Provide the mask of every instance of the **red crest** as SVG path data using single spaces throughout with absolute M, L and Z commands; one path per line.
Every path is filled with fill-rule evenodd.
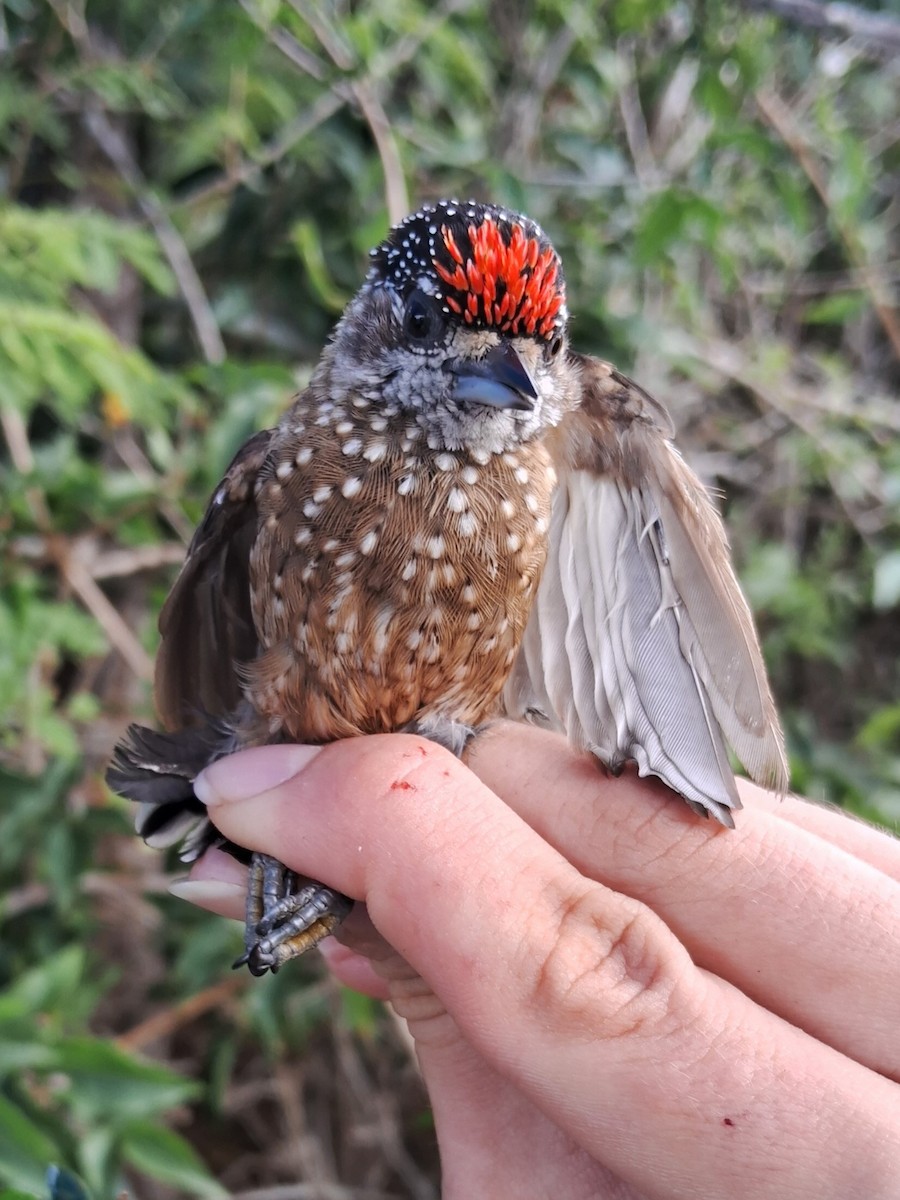
M 440 226 L 440 238 L 452 264 L 448 267 L 435 255 L 434 268 L 446 287 L 444 298 L 448 306 L 468 324 L 478 322 L 514 335 L 551 336 L 556 326 L 565 298 L 558 258 L 552 247 L 527 234 L 519 223 L 507 225 L 508 239 L 492 216 L 487 214 L 478 225 L 468 224 L 466 231 L 466 244 L 461 248 L 450 225 Z

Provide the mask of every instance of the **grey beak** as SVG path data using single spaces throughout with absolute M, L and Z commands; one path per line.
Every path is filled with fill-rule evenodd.
M 458 359 L 447 367 L 456 377 L 453 394 L 455 400 L 502 409 L 532 411 L 538 394 L 530 375 L 510 342 L 502 342 L 481 359 Z

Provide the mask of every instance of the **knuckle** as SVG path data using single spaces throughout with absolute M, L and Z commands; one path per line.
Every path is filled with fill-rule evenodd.
M 549 950 L 536 965 L 530 1003 L 545 1019 L 549 1013 L 555 1023 L 564 1023 L 569 1033 L 591 1040 L 658 1036 L 672 1023 L 672 1012 L 687 955 L 659 919 L 640 903 L 620 896 L 614 912 L 601 888 L 588 887 L 576 895 L 571 893 L 560 902 Z

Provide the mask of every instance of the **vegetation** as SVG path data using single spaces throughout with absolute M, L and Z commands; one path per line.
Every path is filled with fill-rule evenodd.
M 322 1189 L 295 1195 L 360 1196 L 435 1196 L 437 1174 L 425 1100 L 400 1032 L 374 1005 L 338 991 L 308 964 L 256 983 L 226 971 L 237 932 L 165 896 L 164 862 L 130 835 L 130 813 L 100 782 L 106 758 L 129 718 L 149 717 L 156 614 L 204 501 L 238 442 L 273 419 L 304 378 L 386 225 L 426 198 L 475 195 L 524 209 L 546 226 L 566 262 L 575 344 L 612 358 L 670 405 L 689 458 L 721 493 L 739 568 L 758 617 L 789 738 L 795 787 L 887 822 L 900 820 L 900 411 L 895 400 L 900 382 L 900 51 L 892 41 L 848 27 L 819 31 L 719 0 L 695 7 L 654 0 L 497 0 L 483 7 L 461 0 L 239 0 L 0 0 L 0 896 L 0 1186 L 42 1196 L 49 1162 L 75 1173 L 53 1176 L 54 1195 L 116 1195 L 213 1197 L 303 1179 Z M 896 34 L 900 8 L 876 6 Z

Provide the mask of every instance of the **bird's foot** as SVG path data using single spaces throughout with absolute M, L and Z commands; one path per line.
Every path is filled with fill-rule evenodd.
M 476 727 L 448 718 L 440 714 L 436 714 L 415 720 L 404 727 L 404 732 L 417 734 L 440 745 L 462 760 L 471 743 L 488 728 L 487 723 Z
M 245 922 L 245 950 L 233 967 L 246 964 L 252 975 L 259 976 L 270 970 L 274 973 L 286 962 L 312 948 L 336 929 L 352 909 L 352 900 L 331 888 L 313 881 L 302 881 L 295 873 L 271 856 L 255 853 L 251 859 Z

